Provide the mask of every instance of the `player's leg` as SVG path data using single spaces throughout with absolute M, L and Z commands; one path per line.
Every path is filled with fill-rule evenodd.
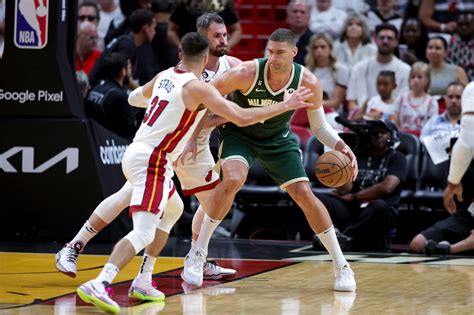
M 203 269 L 206 261 L 209 241 L 214 231 L 231 208 L 235 195 L 244 183 L 248 172 L 248 166 L 239 160 L 229 160 L 222 163 L 223 180 L 220 184 L 216 186 L 211 194 L 208 209 L 204 208 L 205 212 L 199 235 L 194 246 L 186 256 L 184 270 L 182 274 L 183 280 L 191 284 L 198 286 L 202 286 L 203 276 Z
M 195 243 L 199 235 L 205 213 L 203 208 L 209 208 L 209 202 L 212 194 L 212 190 L 207 190 L 196 193 L 196 196 L 200 204 L 193 218 L 193 238 L 195 234 L 196 238 L 192 240 L 191 246 L 194 247 Z M 216 280 L 224 278 L 231 277 L 237 274 L 237 270 L 230 268 L 225 268 L 219 265 L 215 262 L 211 260 L 207 260 L 204 265 L 203 272 L 203 279 L 209 279 Z
M 468 237 L 465 239 L 450 246 L 450 253 L 452 254 L 456 254 L 464 251 L 473 250 L 474 248 L 474 228 L 470 233 Z
M 117 303 L 108 296 L 107 287 L 112 283 L 118 272 L 126 266 L 133 258 L 136 254 L 153 241 L 156 227 L 156 214 L 151 212 L 137 211 L 132 214 L 134 229 L 116 244 L 108 261 L 100 273 L 98 277 L 83 284 L 77 289 L 77 293 L 83 301 L 94 304 L 101 309 L 107 312 L 117 313 L 121 310 Z
M 74 278 L 77 272 L 77 261 L 78 257 L 90 240 L 99 232 L 117 217 L 125 208 L 129 206 L 132 192 L 132 185 L 127 181 L 121 189 L 105 199 L 99 204 L 86 222 L 73 239 L 64 246 L 56 255 L 56 269 L 65 274 Z
M 155 288 L 157 287 L 152 280 L 152 275 L 156 261 L 167 242 L 171 229 L 180 217 L 183 211 L 184 205 L 178 193 L 175 191 L 168 201 L 162 218 L 158 219 L 155 235 L 153 242 L 145 248 L 141 266 L 138 273 L 129 290 L 129 297 L 136 298 L 145 301 L 159 301 L 164 299 L 164 294 Z
M 281 188 L 286 190 L 290 196 L 298 205 L 302 209 L 307 220 L 311 228 L 315 232 L 330 255 L 333 261 L 336 279 L 334 289 L 340 291 L 354 291 L 356 286 L 354 275 L 340 248 L 331 219 L 327 210 L 323 203 L 314 195 L 312 191 L 302 163 L 301 154 L 298 146 L 291 136 L 283 135 L 270 143 L 261 143 L 257 150 L 257 156 L 263 167 Z

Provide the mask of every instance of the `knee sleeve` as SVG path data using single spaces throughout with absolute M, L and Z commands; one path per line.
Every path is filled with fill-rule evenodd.
M 149 212 L 142 212 L 136 212 L 132 213 L 133 223 L 134 226 L 132 231 L 128 233 L 125 237 L 131 243 L 135 250 L 136 254 L 153 242 L 155 236 L 156 224 L 156 215 Z
M 105 199 L 97 206 L 94 212 L 98 217 L 108 224 L 114 220 L 124 209 L 130 205 L 130 201 L 133 189 L 132 185 L 127 181 L 123 187 L 118 191 Z
M 164 211 L 163 217 L 159 220 L 157 224 L 157 228 L 169 234 L 174 225 L 181 216 L 184 206 L 183 202 L 179 196 L 179 194 L 175 191 L 171 197 L 168 201 Z

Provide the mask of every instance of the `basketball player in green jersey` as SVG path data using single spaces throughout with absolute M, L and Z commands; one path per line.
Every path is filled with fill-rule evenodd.
M 356 287 L 354 275 L 339 246 L 331 220 L 326 208 L 312 193 L 301 159 L 299 148 L 290 131 L 290 120 L 292 113 L 286 113 L 270 119 L 244 128 L 228 123 L 220 127 L 222 145 L 221 162 L 224 181 L 213 191 L 197 241 L 186 257 L 182 278 L 187 282 L 198 286 L 202 286 L 202 266 L 206 260 L 208 245 L 212 233 L 228 212 L 238 191 L 245 182 L 250 166 L 257 159 L 278 185 L 287 192 L 303 211 L 312 229 L 318 236 L 332 257 L 335 276 L 334 289 L 338 291 L 354 291 Z M 307 110 L 311 130 L 320 141 L 332 149 L 340 151 L 350 158 L 354 172 L 353 179 L 357 176 L 357 163 L 354 154 L 326 121 L 322 105 L 322 90 L 316 77 L 308 70 L 302 66 L 293 62 L 297 50 L 293 33 L 286 29 L 278 29 L 270 35 L 267 47 L 268 58 L 244 62 L 228 71 L 212 83 L 223 95 L 233 92 L 233 100 L 243 108 L 269 106 L 281 101 L 300 86 L 305 86 L 313 91 L 313 97 L 307 100 L 314 105 Z

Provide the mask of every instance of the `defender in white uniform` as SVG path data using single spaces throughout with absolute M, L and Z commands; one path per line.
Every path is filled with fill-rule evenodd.
M 106 288 L 114 279 L 120 270 L 130 262 L 134 256 L 154 240 L 158 222 L 159 214 L 165 208 L 169 193 L 172 189 L 170 182 L 173 174 L 171 165 L 173 160 L 180 154 L 185 142 L 202 116 L 204 107 L 239 126 L 245 126 L 274 117 L 287 111 L 310 106 L 304 101 L 314 94 L 308 89 L 299 89 L 287 99 L 270 107 L 244 109 L 222 97 L 215 87 L 197 80 L 197 75 L 201 74 L 208 60 L 208 41 L 202 34 L 192 32 L 185 35 L 182 40 L 183 62 L 174 69 L 170 69 L 159 75 L 140 89 L 143 99 L 151 98 L 151 102 L 141 126 L 132 144 L 126 151 L 123 161 L 124 174 L 133 187 L 132 199 L 130 210 L 133 222 L 133 230 L 117 243 L 108 261 L 97 278 L 86 282 L 77 289 L 77 293 L 82 300 L 95 305 L 105 311 L 115 313 L 121 312 L 119 305 L 109 297 Z M 134 288 L 135 280 L 129 294 L 134 297 L 142 295 L 156 301 L 164 299 L 164 295 L 156 289 L 151 292 L 143 292 L 138 286 Z
M 56 270 L 75 278 L 77 270 L 77 259 L 87 243 L 101 230 L 117 217 L 130 203 L 132 192 L 132 187 L 128 181 L 120 190 L 100 203 L 91 216 L 77 234 L 56 256 Z M 206 205 L 212 190 L 220 182 L 218 174 L 214 169 L 215 163 L 209 148 L 209 136 L 213 127 L 201 130 L 197 143 L 197 153 L 194 162 L 191 155 L 187 155 L 184 163 L 179 163 L 175 169 L 185 194 L 195 194 L 202 205 Z M 221 17 L 214 13 L 209 13 L 201 16 L 198 20 L 198 31 L 207 36 L 210 43 L 210 55 L 206 67 L 201 76 L 202 81 L 209 82 L 218 77 L 232 67 L 241 63 L 239 59 L 225 55 L 228 49 L 226 27 Z M 151 276 L 156 259 L 165 245 L 169 234 L 172 228 L 181 215 L 183 208 L 183 204 L 179 198 L 171 198 L 168 202 L 164 216 L 158 224 L 156 238 L 152 245 L 146 248 L 141 268 L 137 278 L 141 278 L 143 283 L 150 283 L 147 287 L 151 290 Z M 219 266 L 209 260 L 204 267 L 204 279 L 218 279 L 235 275 L 236 270 Z M 200 205 L 193 219 L 193 240 L 197 239 L 198 234 L 204 213 Z M 147 107 L 150 100 L 146 99 L 142 104 L 134 104 L 140 107 Z

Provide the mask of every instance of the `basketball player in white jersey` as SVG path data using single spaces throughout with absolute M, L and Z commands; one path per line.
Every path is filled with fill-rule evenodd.
M 127 182 L 119 191 L 105 199 L 95 210 L 78 233 L 56 256 L 56 268 L 70 277 L 76 277 L 78 256 L 83 250 L 88 241 L 118 216 L 129 205 L 132 192 L 131 184 Z M 209 138 L 212 128 L 202 129 L 198 137 L 196 154 L 194 156 L 188 155 L 185 162 L 176 166 L 175 170 L 182 186 L 185 194 L 196 194 L 200 204 L 206 204 L 212 189 L 220 182 L 219 177 L 215 170 L 215 164 L 209 146 Z M 156 260 L 165 245 L 172 228 L 181 215 L 183 208 L 182 202 L 177 198 L 171 198 L 168 203 L 164 215 L 158 226 L 157 235 L 153 244 L 146 248 L 139 274 L 132 285 L 130 295 L 143 300 L 149 300 L 162 294 L 152 286 L 152 274 Z M 234 66 L 241 63 L 239 59 L 225 55 L 228 51 L 226 27 L 222 18 L 214 13 L 206 13 L 197 19 L 197 30 L 208 38 L 210 45 L 210 51 L 209 60 L 202 75 L 202 80 L 209 82 Z M 206 262 L 203 272 L 205 279 L 219 279 L 235 275 L 236 270 L 219 266 L 212 262 Z M 193 219 L 193 243 L 197 237 L 204 213 L 200 205 Z M 215 125 L 221 122 L 220 118 L 214 121 L 210 120 L 202 120 L 203 123 Z M 130 97 L 131 102 L 141 102 L 137 98 L 138 89 Z M 137 105 L 146 108 L 149 99 L 141 100 L 146 105 Z M 143 294 L 135 295 L 139 288 Z
M 181 43 L 183 58 L 182 63 L 163 72 L 142 88 L 142 97 L 151 99 L 143 121 L 132 143 L 125 152 L 122 163 L 124 175 L 133 187 L 130 209 L 133 222 L 133 230 L 117 243 L 110 257 L 98 277 L 83 284 L 77 289 L 77 293 L 82 300 L 95 305 L 106 312 L 120 313 L 120 306 L 109 297 L 106 288 L 114 279 L 120 270 L 130 262 L 134 256 L 154 240 L 158 222 L 169 198 L 176 194 L 172 180 L 173 174 L 172 163 L 181 153 L 185 144 L 201 119 L 206 113 L 207 109 L 239 126 L 245 126 L 269 119 L 285 112 L 311 106 L 305 100 L 314 95 L 308 88 L 302 88 L 289 95 L 281 102 L 269 107 L 242 109 L 238 105 L 223 98 L 213 86 L 198 80 L 208 61 L 209 48 L 207 39 L 199 33 L 191 32 L 184 36 Z

